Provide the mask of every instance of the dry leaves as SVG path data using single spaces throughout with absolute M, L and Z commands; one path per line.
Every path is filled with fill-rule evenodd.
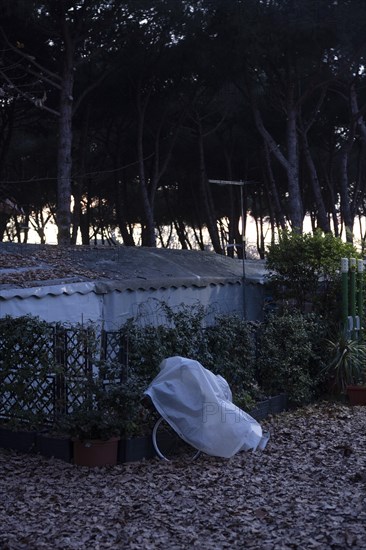
M 70 282 L 76 282 L 91 279 L 103 278 L 103 273 L 85 268 L 77 258 L 81 255 L 82 247 L 74 247 L 48 246 L 44 247 L 38 246 L 32 248 L 30 252 L 26 254 L 0 253 L 0 285 L 10 285 L 18 287 L 31 287 L 46 281 L 55 280 L 66 280 Z
M 101 469 L 90 469 L 40 457 L 0 450 L 0 546 L 1 550 L 76 549 L 183 549 L 190 548 L 211 549 L 305 550 L 318 549 L 364 549 L 366 533 L 366 409 L 361 407 L 350 408 L 342 405 L 323 404 L 276 416 L 264 424 L 272 433 L 266 451 L 258 453 L 241 453 L 228 460 L 201 455 L 195 463 L 166 463 L 154 460 Z

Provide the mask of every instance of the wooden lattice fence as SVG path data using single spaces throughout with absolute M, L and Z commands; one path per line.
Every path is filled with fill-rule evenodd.
M 126 346 L 120 332 L 103 332 L 97 338 L 93 331 L 87 328 L 68 328 L 48 325 L 40 334 L 33 334 L 28 346 L 24 346 L 24 342 L 19 343 L 16 338 L 0 338 L 0 418 L 6 419 L 25 420 L 31 423 L 54 423 L 57 418 L 71 412 L 86 398 L 81 388 L 92 372 L 96 371 L 101 361 L 107 361 L 116 368 L 120 380 L 124 379 L 127 365 Z

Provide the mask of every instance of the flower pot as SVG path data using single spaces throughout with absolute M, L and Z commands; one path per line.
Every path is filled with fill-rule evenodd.
M 346 391 L 349 401 L 350 405 L 366 405 L 366 386 L 365 386 L 350 385 L 346 387 Z
M 287 410 L 288 402 L 287 393 L 282 393 L 272 397 L 271 397 L 263 401 L 257 402 L 254 408 L 249 411 L 250 416 L 251 416 L 258 421 L 264 420 L 269 415 L 274 415 L 282 412 Z
M 11 429 L 12 428 L 0 427 L 0 447 L 14 450 L 25 453 L 29 453 L 34 452 L 36 445 L 36 431 L 19 430 Z
M 140 460 L 153 458 L 156 455 L 153 448 L 151 436 L 144 436 L 121 439 L 119 446 L 118 461 L 123 463 L 128 462 L 140 461 Z
M 270 398 L 270 414 L 277 414 L 282 412 L 286 410 L 287 408 L 287 394 L 283 393 L 276 396 Z
M 73 449 L 72 446 L 72 440 L 68 437 L 63 437 L 49 434 L 45 433 L 37 433 L 37 452 L 41 454 L 42 456 L 51 457 L 62 460 L 66 462 L 71 462 Z
M 259 421 L 265 419 L 270 413 L 270 403 L 269 399 L 256 403 L 256 405 L 249 413 L 255 420 Z
M 74 464 L 84 466 L 93 467 L 112 466 L 117 464 L 117 454 L 119 437 L 113 437 L 107 440 L 89 440 L 81 441 L 78 439 L 73 439 L 73 448 Z

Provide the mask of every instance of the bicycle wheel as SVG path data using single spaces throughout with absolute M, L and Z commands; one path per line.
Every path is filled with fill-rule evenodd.
M 178 435 L 164 418 L 160 417 L 154 426 L 152 434 L 153 445 L 158 456 L 162 459 L 168 461 L 179 459 L 194 460 L 199 456 L 200 451 L 196 449 L 187 443 Z

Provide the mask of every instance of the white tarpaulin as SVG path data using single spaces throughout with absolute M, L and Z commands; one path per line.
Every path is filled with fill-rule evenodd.
M 268 436 L 263 435 L 261 426 L 256 420 L 233 404 L 231 391 L 225 379 L 203 367 L 199 362 L 186 358 L 177 356 L 165 359 L 160 365 L 160 371 L 145 392 L 151 399 L 155 407 L 161 415 L 184 440 L 196 448 L 210 455 L 229 458 L 239 451 L 259 448 L 263 449 L 268 441 Z

